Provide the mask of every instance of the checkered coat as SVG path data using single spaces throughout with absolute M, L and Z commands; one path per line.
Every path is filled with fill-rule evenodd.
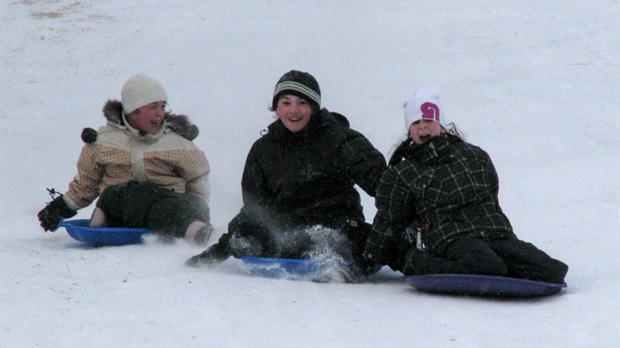
M 190 141 L 197 136 L 198 131 L 195 125 L 190 124 L 186 116 L 167 114 L 160 131 L 153 135 L 145 135 L 127 125 L 122 114 L 122 104 L 115 100 L 109 100 L 105 105 L 103 111 L 108 122 L 98 130 L 95 142 L 84 144 L 77 164 L 78 172 L 69 185 L 69 189 L 64 196 L 66 203 L 75 210 L 88 206 L 109 186 L 123 183 L 133 180 L 143 183 L 152 183 L 164 188 L 201 197 L 208 202 L 210 191 L 208 180 L 210 169 L 206 155 Z
M 488 154 L 479 147 L 469 144 L 454 136 L 448 134 L 444 134 L 421 146 L 413 145 L 406 154 L 404 160 L 388 169 L 382 177 L 378 186 L 376 200 L 377 212 L 365 251 L 365 257 L 378 262 L 385 262 L 388 250 L 394 250 L 394 243 L 403 243 L 406 227 L 419 226 L 423 228 L 422 239 L 427 251 L 441 255 L 445 247 L 454 239 L 464 236 L 471 236 L 485 240 L 502 239 L 513 235 L 511 224 L 500 208 L 498 197 L 499 182 L 496 171 Z

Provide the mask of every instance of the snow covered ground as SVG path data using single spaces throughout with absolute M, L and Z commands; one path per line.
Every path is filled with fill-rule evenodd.
M 1 92 L 0 347 L 615 347 L 619 345 L 619 7 L 618 0 L 414 1 L 241 1 L 183 1 L 7 0 L 1 2 Z M 103 125 L 102 105 L 109 98 L 120 98 L 121 85 L 139 71 L 159 79 L 168 91 L 172 112 L 188 114 L 202 131 L 196 142 L 206 153 L 212 165 L 212 216 L 218 238 L 241 206 L 240 179 L 247 151 L 273 117 L 267 110 L 276 79 L 291 69 L 307 70 L 319 80 L 325 107 L 348 116 L 353 128 L 363 132 L 386 156 L 403 135 L 402 99 L 418 87 L 432 84 L 440 90 L 447 116 L 465 131 L 468 140 L 490 152 L 500 176 L 500 200 L 518 235 L 571 266 L 567 279 L 568 287 L 556 296 L 532 300 L 498 300 L 425 294 L 407 286 L 401 275 L 384 268 L 371 284 L 348 284 L 268 279 L 246 275 L 240 261 L 231 259 L 213 270 L 184 268 L 185 259 L 203 250 L 182 241 L 169 246 L 150 239 L 141 245 L 91 249 L 73 240 L 64 230 L 44 234 L 35 215 L 49 200 L 45 188 L 64 190 L 75 173 L 82 128 Z M 373 199 L 363 196 L 368 221 L 375 212 Z M 75 218 L 87 218 L 93 208 L 86 208 Z

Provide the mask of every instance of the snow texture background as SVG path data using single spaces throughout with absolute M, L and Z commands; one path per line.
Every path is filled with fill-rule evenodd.
M 7 0 L 1 2 L 1 208 L 0 231 L 1 347 L 600 347 L 619 346 L 619 5 L 617 0 L 483 1 L 294 1 L 181 1 Z M 216 231 L 211 244 L 226 230 L 227 223 L 241 208 L 240 180 L 247 151 L 274 116 L 267 109 L 276 80 L 291 68 L 310 72 L 319 80 L 325 108 L 342 113 L 387 156 L 404 134 L 402 101 L 418 87 L 432 85 L 440 91 L 447 117 L 463 130 L 468 141 L 489 151 L 500 176 L 500 201 L 518 236 L 570 265 L 566 289 L 556 296 L 532 300 L 498 300 L 425 294 L 407 286 L 401 275 L 384 268 L 371 284 L 318 283 L 247 276 L 241 262 L 232 258 L 214 270 L 184 268 L 185 259 L 204 250 L 181 241 L 169 246 L 150 238 L 142 245 L 90 249 L 72 239 L 63 229 L 47 234 L 40 229 L 35 215 L 49 200 L 45 188 L 65 190 L 76 171 L 75 165 L 82 145 L 80 130 L 104 124 L 101 108 L 108 98 L 119 98 L 123 82 L 140 71 L 160 80 L 168 91 L 172 112 L 189 115 L 202 131 L 195 143 L 206 152 L 212 167 L 212 218 Z M 374 200 L 363 196 L 367 221 L 375 216 Z M 82 210 L 76 218 L 89 218 L 93 206 Z

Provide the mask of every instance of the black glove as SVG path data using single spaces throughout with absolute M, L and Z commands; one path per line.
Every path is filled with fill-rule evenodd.
M 78 213 L 69 207 L 64 200 L 62 196 L 58 196 L 52 201 L 43 209 L 37 215 L 40 222 L 40 226 L 46 231 L 54 231 L 58 228 L 58 224 L 66 218 L 70 218 L 76 215 Z

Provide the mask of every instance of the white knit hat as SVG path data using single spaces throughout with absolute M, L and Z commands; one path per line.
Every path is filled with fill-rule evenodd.
M 128 114 L 141 107 L 157 101 L 168 101 L 168 97 L 166 92 L 162 85 L 157 81 L 143 74 L 137 74 L 126 81 L 122 89 L 121 96 L 121 100 L 124 112 Z
M 444 129 L 446 124 L 442 106 L 439 99 L 440 99 L 439 93 L 432 87 L 423 87 L 418 90 L 407 98 L 403 104 L 404 110 L 405 129 L 408 131 L 412 123 L 422 119 L 431 120 L 440 123 Z

